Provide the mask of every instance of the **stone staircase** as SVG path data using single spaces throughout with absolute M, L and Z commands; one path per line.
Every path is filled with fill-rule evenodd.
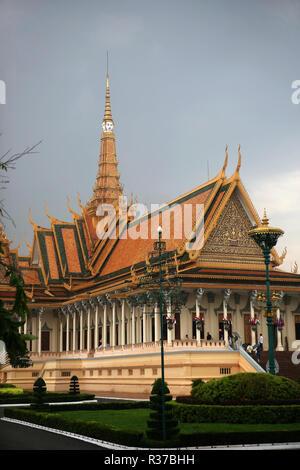
M 278 363 L 279 367 L 279 371 L 277 375 L 287 377 L 295 381 L 297 381 L 300 377 L 300 364 L 296 365 L 292 361 L 292 357 L 293 351 L 275 351 L 275 358 Z M 261 358 L 259 363 L 263 369 L 266 369 L 266 365 L 269 359 L 268 351 L 261 351 Z

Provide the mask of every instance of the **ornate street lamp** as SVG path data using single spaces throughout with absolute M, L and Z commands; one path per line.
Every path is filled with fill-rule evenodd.
M 163 314 L 162 297 L 163 293 L 162 288 L 162 280 L 163 282 L 161 257 L 162 253 L 162 243 L 161 239 L 162 235 L 162 229 L 159 225 L 158 229 L 159 239 L 158 245 L 159 259 L 159 307 L 160 317 L 161 339 L 161 367 L 162 389 L 162 434 L 163 440 L 166 440 L 166 428 L 165 405 L 165 388 L 164 367 L 164 357 L 163 334 Z
M 264 211 L 264 216 L 262 220 L 262 225 L 258 227 L 255 227 L 248 232 L 249 236 L 255 241 L 262 250 L 266 267 L 266 294 L 267 292 L 265 315 L 267 319 L 269 349 L 269 373 L 275 375 L 274 347 L 273 330 L 273 326 L 274 304 L 275 298 L 272 303 L 270 292 L 270 279 L 269 275 L 270 253 L 271 249 L 275 246 L 279 237 L 284 233 L 281 229 L 272 227 L 269 226 L 269 220 L 266 215 L 266 211 Z
M 163 320 L 164 313 L 163 296 L 163 290 L 166 289 L 171 292 L 181 287 L 181 280 L 178 276 L 178 269 L 177 262 L 168 256 L 166 252 L 166 242 L 162 242 L 162 229 L 159 225 L 158 230 L 159 239 L 158 242 L 154 242 L 153 251 L 148 253 L 144 274 L 138 278 L 137 283 L 140 288 L 149 290 L 148 292 L 158 293 L 159 305 L 161 340 L 161 359 L 162 399 L 162 436 L 163 440 L 166 440 L 166 425 L 165 402 L 165 388 L 164 353 L 163 330 L 164 325 Z

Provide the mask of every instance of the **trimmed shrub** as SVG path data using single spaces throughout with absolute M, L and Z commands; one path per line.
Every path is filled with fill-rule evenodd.
M 192 388 L 191 394 L 192 398 L 196 399 L 198 403 L 213 404 L 218 404 L 232 402 L 239 402 L 249 400 L 251 401 L 260 400 L 271 404 L 275 402 L 280 401 L 296 399 L 300 399 L 300 385 L 294 381 L 285 377 L 278 376 L 265 373 L 237 373 L 223 378 L 211 380 L 203 384 L 198 385 Z
M 162 402 L 163 384 L 162 379 L 158 379 L 154 382 L 150 398 L 150 403 L 149 407 L 152 412 L 150 412 L 149 419 L 147 422 L 148 428 L 146 432 L 147 437 L 152 440 L 162 440 L 163 438 L 162 423 L 163 425 Z M 166 436 L 166 440 L 174 440 L 178 437 L 179 431 L 177 419 L 173 418 L 173 407 L 168 402 L 172 401 L 172 395 L 170 395 L 170 391 L 166 383 L 164 383 L 165 414 Z
M 35 382 L 34 384 L 33 391 L 34 392 L 33 397 L 33 403 L 31 406 L 36 408 L 40 408 L 44 405 L 46 397 L 46 384 L 42 377 L 39 377 Z
M 69 393 L 72 394 L 78 394 L 80 393 L 79 382 L 78 377 L 74 375 L 70 380 Z

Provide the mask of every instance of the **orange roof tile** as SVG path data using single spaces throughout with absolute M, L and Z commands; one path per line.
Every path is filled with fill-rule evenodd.
M 149 252 L 153 251 L 153 242 L 158 239 L 158 234 L 157 229 L 160 224 L 163 228 L 162 238 L 166 243 L 166 251 L 172 251 L 185 241 L 193 226 L 186 227 L 186 222 L 184 219 L 184 210 L 183 206 L 190 203 L 191 209 L 195 212 L 196 204 L 204 204 L 211 192 L 212 188 L 207 190 L 185 199 L 181 203 L 181 197 L 177 201 L 177 206 L 181 212 L 182 216 L 181 221 L 176 220 L 176 214 L 173 210 L 176 204 L 172 204 L 168 206 L 159 214 L 155 212 L 143 217 L 138 221 L 133 222 L 129 225 L 126 239 L 121 236 L 103 268 L 100 275 L 105 275 L 136 264 L 145 260 Z M 168 233 L 167 221 L 170 215 L 170 232 Z M 195 213 L 193 217 L 193 224 L 195 221 Z
M 79 273 L 81 272 L 81 268 L 76 244 L 75 235 L 73 228 L 69 229 L 70 228 L 62 228 L 62 235 L 64 243 L 65 252 L 68 266 L 68 271 L 72 273 Z
M 59 279 L 59 274 L 58 270 L 57 261 L 54 243 L 53 237 L 50 235 L 45 235 L 45 242 L 47 253 L 49 266 L 50 274 L 51 279 Z

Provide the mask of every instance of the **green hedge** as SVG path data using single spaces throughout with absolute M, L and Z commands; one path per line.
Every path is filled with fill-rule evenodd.
M 57 403 L 65 401 L 71 401 L 71 402 L 75 401 L 90 400 L 94 399 L 95 395 L 91 394 L 81 394 L 77 395 L 66 393 L 46 392 L 46 402 Z M 21 394 L 17 395 L 13 395 L 10 393 L 0 393 L 0 404 L 18 404 L 33 403 L 33 392 L 25 391 Z
M 21 388 L 13 388 L 7 387 L 7 388 L 2 387 L 1 389 L 0 387 L 0 398 L 4 396 L 13 396 L 18 395 L 18 396 L 23 394 L 23 389 Z
M 275 400 L 271 402 L 266 399 L 254 399 L 256 400 L 244 399 L 235 400 L 231 399 L 233 400 L 228 400 L 220 402 L 219 405 L 241 405 L 239 406 L 246 405 L 286 405 L 300 405 L 300 399 L 289 399 Z M 211 402 L 206 403 L 199 399 L 193 397 L 189 395 L 176 396 L 176 402 L 179 403 L 193 405 L 211 405 Z
M 48 413 L 42 412 L 38 412 L 27 409 L 15 408 L 6 408 L 4 412 L 6 417 L 17 419 L 36 424 L 47 427 L 74 433 L 105 441 L 117 443 L 129 446 L 135 446 L 139 445 L 144 433 L 130 430 L 119 429 L 115 427 L 103 425 L 96 422 L 86 422 L 82 420 L 72 420 L 52 412 Z
M 216 423 L 257 424 L 296 423 L 300 423 L 300 405 L 261 405 L 257 406 L 247 405 L 236 406 L 216 405 L 187 405 L 179 403 L 173 403 L 173 410 L 174 416 L 181 422 L 193 423 L 197 422 Z

